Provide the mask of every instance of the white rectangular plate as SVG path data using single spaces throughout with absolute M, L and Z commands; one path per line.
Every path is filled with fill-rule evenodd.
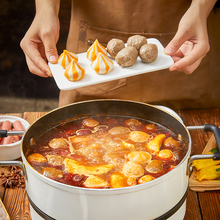
M 114 66 L 113 70 L 109 72 L 105 75 L 99 75 L 93 70 L 91 66 L 91 62 L 86 57 L 86 53 L 82 53 L 78 54 L 79 59 L 78 62 L 81 67 L 85 69 L 85 74 L 84 78 L 78 81 L 72 82 L 68 80 L 64 75 L 65 68 L 58 64 L 54 64 L 48 63 L 54 78 L 57 85 L 60 90 L 69 90 L 101 83 L 128 77 L 134 76 L 140 74 L 147 73 L 155 71 L 169 68 L 173 63 L 173 59 L 167 55 L 163 52 L 164 48 L 162 44 L 158 40 L 154 38 L 149 38 L 147 43 L 155 43 L 158 47 L 158 56 L 156 60 L 152 63 L 145 63 L 141 61 L 140 56 L 134 65 L 130 67 L 120 67 L 113 58 Z

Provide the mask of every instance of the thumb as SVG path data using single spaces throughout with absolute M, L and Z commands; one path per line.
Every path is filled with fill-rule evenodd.
M 58 60 L 58 54 L 56 46 L 56 42 L 53 39 L 49 38 L 51 39 L 46 38 L 45 40 L 44 38 L 44 44 L 46 57 L 49 62 L 53 64 L 56 64 Z
M 177 32 L 173 39 L 171 40 L 164 50 L 164 53 L 168 55 L 173 55 L 181 46 L 186 40 L 185 37 L 184 37 Z

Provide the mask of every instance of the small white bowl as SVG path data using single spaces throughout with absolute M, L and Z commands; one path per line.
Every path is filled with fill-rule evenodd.
M 4 145 L 0 145 L 0 161 L 13 160 L 14 160 L 20 157 L 21 155 L 21 151 L 20 146 L 21 148 L 21 142 L 23 138 L 23 136 L 21 140 L 11 144 Z M 19 120 L 22 124 L 25 130 L 27 130 L 27 129 L 30 125 L 27 121 L 22 118 L 14 116 L 7 115 L 3 115 L 1 116 L 0 117 L 0 122 L 7 120 L 11 121 L 12 123 L 17 120 Z

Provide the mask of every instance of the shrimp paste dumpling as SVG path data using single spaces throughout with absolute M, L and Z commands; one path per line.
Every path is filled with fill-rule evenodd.
M 65 69 L 66 69 L 68 65 L 69 65 L 72 60 L 76 60 L 74 61 L 78 62 L 78 58 L 77 54 L 71 52 L 66 50 L 65 49 L 61 55 L 60 55 L 58 59 L 58 63 Z
M 105 47 L 102 46 L 97 39 L 95 41 L 90 47 L 87 51 L 86 58 L 87 56 L 87 59 L 93 62 L 97 57 L 99 52 L 105 55 L 107 55 L 107 49 L 106 51 Z
M 74 60 L 73 59 L 67 67 L 64 73 L 65 77 L 70 81 L 77 81 L 83 78 L 85 74 L 85 72 L 84 68 L 83 68 Z
M 91 66 L 95 71 L 98 74 L 103 75 L 107 73 L 113 69 L 114 65 L 114 63 L 106 56 L 99 52 L 97 58 L 92 62 Z

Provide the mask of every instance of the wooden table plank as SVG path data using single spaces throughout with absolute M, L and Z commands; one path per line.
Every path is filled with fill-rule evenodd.
M 201 208 L 202 216 L 203 216 L 203 220 L 219 220 L 220 218 L 220 192 L 218 191 L 206 191 L 208 192 L 199 193 L 199 200 Z
M 186 206 L 186 213 L 184 219 L 185 220 L 202 220 L 202 217 L 199 206 L 198 197 L 196 192 L 189 190 L 187 195 Z
M 25 188 L 14 188 L 12 189 L 10 188 L 6 190 L 6 191 L 3 203 L 4 203 L 6 209 L 11 219 L 12 220 L 14 219 L 31 220 L 30 210 L 29 207 L 29 203 L 27 195 L 26 190 Z

